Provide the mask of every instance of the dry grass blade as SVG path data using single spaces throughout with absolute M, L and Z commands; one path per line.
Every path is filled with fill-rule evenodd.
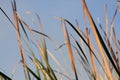
M 92 50 L 89 50 L 91 59 L 92 65 L 94 72 L 96 80 L 98 80 L 97 75 L 97 69 L 95 63 L 94 56 L 91 51 Z M 86 28 L 86 32 L 88 43 L 90 47 L 91 49 L 92 47 L 90 37 L 90 32 L 89 34 L 88 28 Z
M 65 24 L 65 22 L 63 22 L 62 25 L 63 30 L 65 39 L 67 44 L 68 49 L 71 61 L 73 70 L 75 75 L 76 80 L 78 80 L 78 77 L 76 69 L 75 61 L 72 49 L 69 37 Z
M 12 4 L 13 12 L 15 25 L 17 35 L 18 41 L 20 47 L 20 51 L 22 59 L 22 61 L 24 69 L 26 79 L 30 79 L 29 74 L 27 71 L 26 66 L 27 65 L 26 62 L 26 58 L 23 47 L 21 39 L 21 36 L 19 28 L 18 18 L 17 13 L 16 4 L 15 0 L 14 0 Z
M 116 67 L 116 66 L 111 56 L 110 55 L 110 54 L 107 49 L 105 45 L 99 32 L 95 24 L 89 11 L 86 4 L 85 0 L 82 0 L 84 6 L 84 10 L 85 9 L 89 19 L 91 25 L 94 32 L 95 37 L 98 44 L 100 50 L 102 54 L 103 59 L 105 63 L 105 66 L 108 72 L 110 79 L 111 80 L 113 80 L 113 77 L 110 69 L 104 52 L 105 49 L 106 53 L 108 57 L 115 69 L 119 76 L 120 74 L 117 68 Z M 104 50 L 103 49 L 104 47 Z

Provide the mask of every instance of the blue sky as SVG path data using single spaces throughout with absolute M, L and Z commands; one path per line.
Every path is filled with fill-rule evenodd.
M 30 11 L 34 13 L 37 13 L 40 17 L 44 27 L 44 31 L 47 35 L 48 34 L 54 38 L 59 43 L 65 42 L 64 41 L 64 39 L 61 27 L 61 24 L 59 20 L 55 19 L 55 16 L 66 18 L 74 24 L 75 24 L 75 21 L 73 20 L 77 19 L 79 23 L 83 26 L 83 10 L 81 0 L 16 0 L 18 9 L 18 11 L 21 16 L 32 28 L 37 29 L 38 29 L 37 24 L 35 27 L 31 20 L 33 19 L 37 22 L 36 16 L 33 14 L 29 15 L 25 13 L 28 11 Z M 16 34 L 14 29 L 13 28 L 13 27 L 0 10 L 0 70 L 1 70 L 6 73 L 10 76 L 13 68 L 15 64 L 17 64 L 21 58 L 20 56 L 18 44 Z M 116 7 L 116 3 L 115 0 L 86 0 L 89 8 L 93 16 L 94 16 L 94 20 L 97 20 L 97 17 L 99 17 L 104 26 L 105 25 L 104 10 L 104 4 L 106 4 L 108 5 L 109 17 L 111 19 L 114 13 Z M 10 0 L 0 0 L 0 7 L 7 13 L 9 17 L 13 20 L 13 16 L 12 11 L 11 4 Z M 21 66 L 19 67 L 18 68 L 15 77 L 16 79 L 14 80 L 24 80 L 24 77 L 21 76 L 24 76 L 20 73 L 24 72 L 21 69 L 22 66 Z M 50 46 L 47 48 L 52 49 Z M 119 18 L 118 19 L 119 21 Z

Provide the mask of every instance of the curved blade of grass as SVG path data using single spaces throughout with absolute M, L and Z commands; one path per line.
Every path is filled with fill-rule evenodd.
M 78 35 L 83 41 L 91 51 L 95 57 L 98 63 L 99 63 L 103 70 L 104 72 L 104 69 L 102 65 L 93 51 L 88 44 L 84 38 L 79 32 L 68 20 L 64 19 L 62 20 L 65 20 L 70 26 L 71 27 L 72 27 L 74 31 L 75 29 L 75 31 Z
M 75 75 L 76 80 L 78 80 L 78 77 L 76 69 L 75 61 L 72 49 L 69 37 L 67 29 L 65 25 L 65 22 L 63 22 L 62 25 L 63 30 L 65 39 L 67 44 L 68 49 L 71 61 L 73 70 Z
M 105 65 L 107 69 L 110 79 L 113 80 L 112 74 L 108 65 L 108 63 L 105 56 L 104 51 L 105 51 L 107 56 L 111 62 L 118 75 L 120 76 L 120 73 L 115 64 L 106 46 L 99 32 L 93 19 L 89 11 L 85 2 L 85 0 L 82 0 L 84 7 L 85 11 L 86 10 L 88 17 L 89 20 L 91 25 L 94 32 L 94 34 L 96 38 L 98 45 L 99 46 L 101 50 L 100 50 L 102 54 L 103 58 L 105 62 Z M 104 49 L 104 50 L 103 51 L 103 49 Z

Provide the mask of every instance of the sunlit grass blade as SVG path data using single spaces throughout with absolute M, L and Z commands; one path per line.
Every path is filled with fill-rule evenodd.
M 102 56 L 105 63 L 106 69 L 107 69 L 108 73 L 109 74 L 110 80 L 113 80 L 112 74 L 110 68 L 109 67 L 107 59 L 106 60 L 105 53 L 104 53 L 104 50 L 105 50 L 107 56 L 107 55 L 118 75 L 120 76 L 120 73 L 117 68 L 96 26 L 95 22 L 93 21 L 93 19 L 86 5 L 85 0 L 82 0 L 84 6 L 84 8 L 86 10 L 91 25 L 94 32 L 94 34 L 96 38 L 96 41 L 97 41 L 98 45 L 102 54 Z M 105 49 L 103 50 L 103 49 Z
M 69 37 L 66 27 L 65 22 L 63 20 L 62 26 L 64 34 L 65 39 L 67 44 L 68 49 L 71 61 L 73 70 L 75 75 L 76 80 L 78 80 L 78 77 L 76 68 L 75 61 L 72 49 Z
M 94 56 L 91 51 L 92 50 L 89 50 L 91 59 L 92 65 L 94 71 L 95 77 L 96 80 L 98 80 L 97 75 L 97 70 L 94 58 Z M 86 33 L 89 46 L 92 48 L 90 36 L 90 34 L 88 30 L 88 28 L 86 28 Z
M 30 78 L 29 74 L 26 68 L 27 63 L 26 62 L 26 58 L 25 54 L 22 43 L 21 38 L 20 30 L 19 29 L 19 25 L 17 13 L 17 9 L 15 0 L 13 0 L 12 4 L 13 12 L 14 20 L 16 32 L 19 45 L 21 56 L 24 69 L 25 74 L 25 78 L 27 79 L 31 79 Z

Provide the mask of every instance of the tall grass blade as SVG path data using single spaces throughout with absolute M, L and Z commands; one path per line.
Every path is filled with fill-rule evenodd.
M 95 63 L 94 56 L 91 51 L 92 50 L 89 50 L 91 59 L 92 65 L 94 72 L 95 76 L 95 80 L 98 80 L 97 75 L 97 71 Z M 88 28 L 86 28 L 86 33 L 89 46 L 92 48 L 90 36 L 90 34 L 88 30 Z
M 65 24 L 65 22 L 63 22 L 62 25 L 63 30 L 65 39 L 67 44 L 68 49 L 71 61 L 73 70 L 75 75 L 76 80 L 78 80 L 78 75 L 77 74 L 75 62 L 73 53 L 70 41 L 69 37 Z
M 22 57 L 22 61 L 24 69 L 25 74 L 25 78 L 30 80 L 30 76 L 28 71 L 27 71 L 26 67 L 27 63 L 26 65 L 26 59 L 23 47 L 21 39 L 21 33 L 20 35 L 19 25 L 17 13 L 17 9 L 15 0 L 13 0 L 12 5 L 14 18 L 15 25 L 17 36 L 20 49 L 21 57 Z
M 113 80 L 112 74 L 109 67 L 107 60 L 105 56 L 104 51 L 105 49 L 106 54 L 111 62 L 118 75 L 120 76 L 120 73 L 117 68 L 108 50 L 99 32 L 94 21 L 93 20 L 93 19 L 86 5 L 85 0 L 82 0 L 84 7 L 84 8 L 86 11 L 90 22 L 93 30 L 94 32 L 94 34 L 96 38 L 98 45 L 102 54 L 103 60 L 104 58 L 105 65 L 109 75 L 110 79 L 111 80 Z M 104 49 L 104 50 L 103 51 L 103 49 Z

